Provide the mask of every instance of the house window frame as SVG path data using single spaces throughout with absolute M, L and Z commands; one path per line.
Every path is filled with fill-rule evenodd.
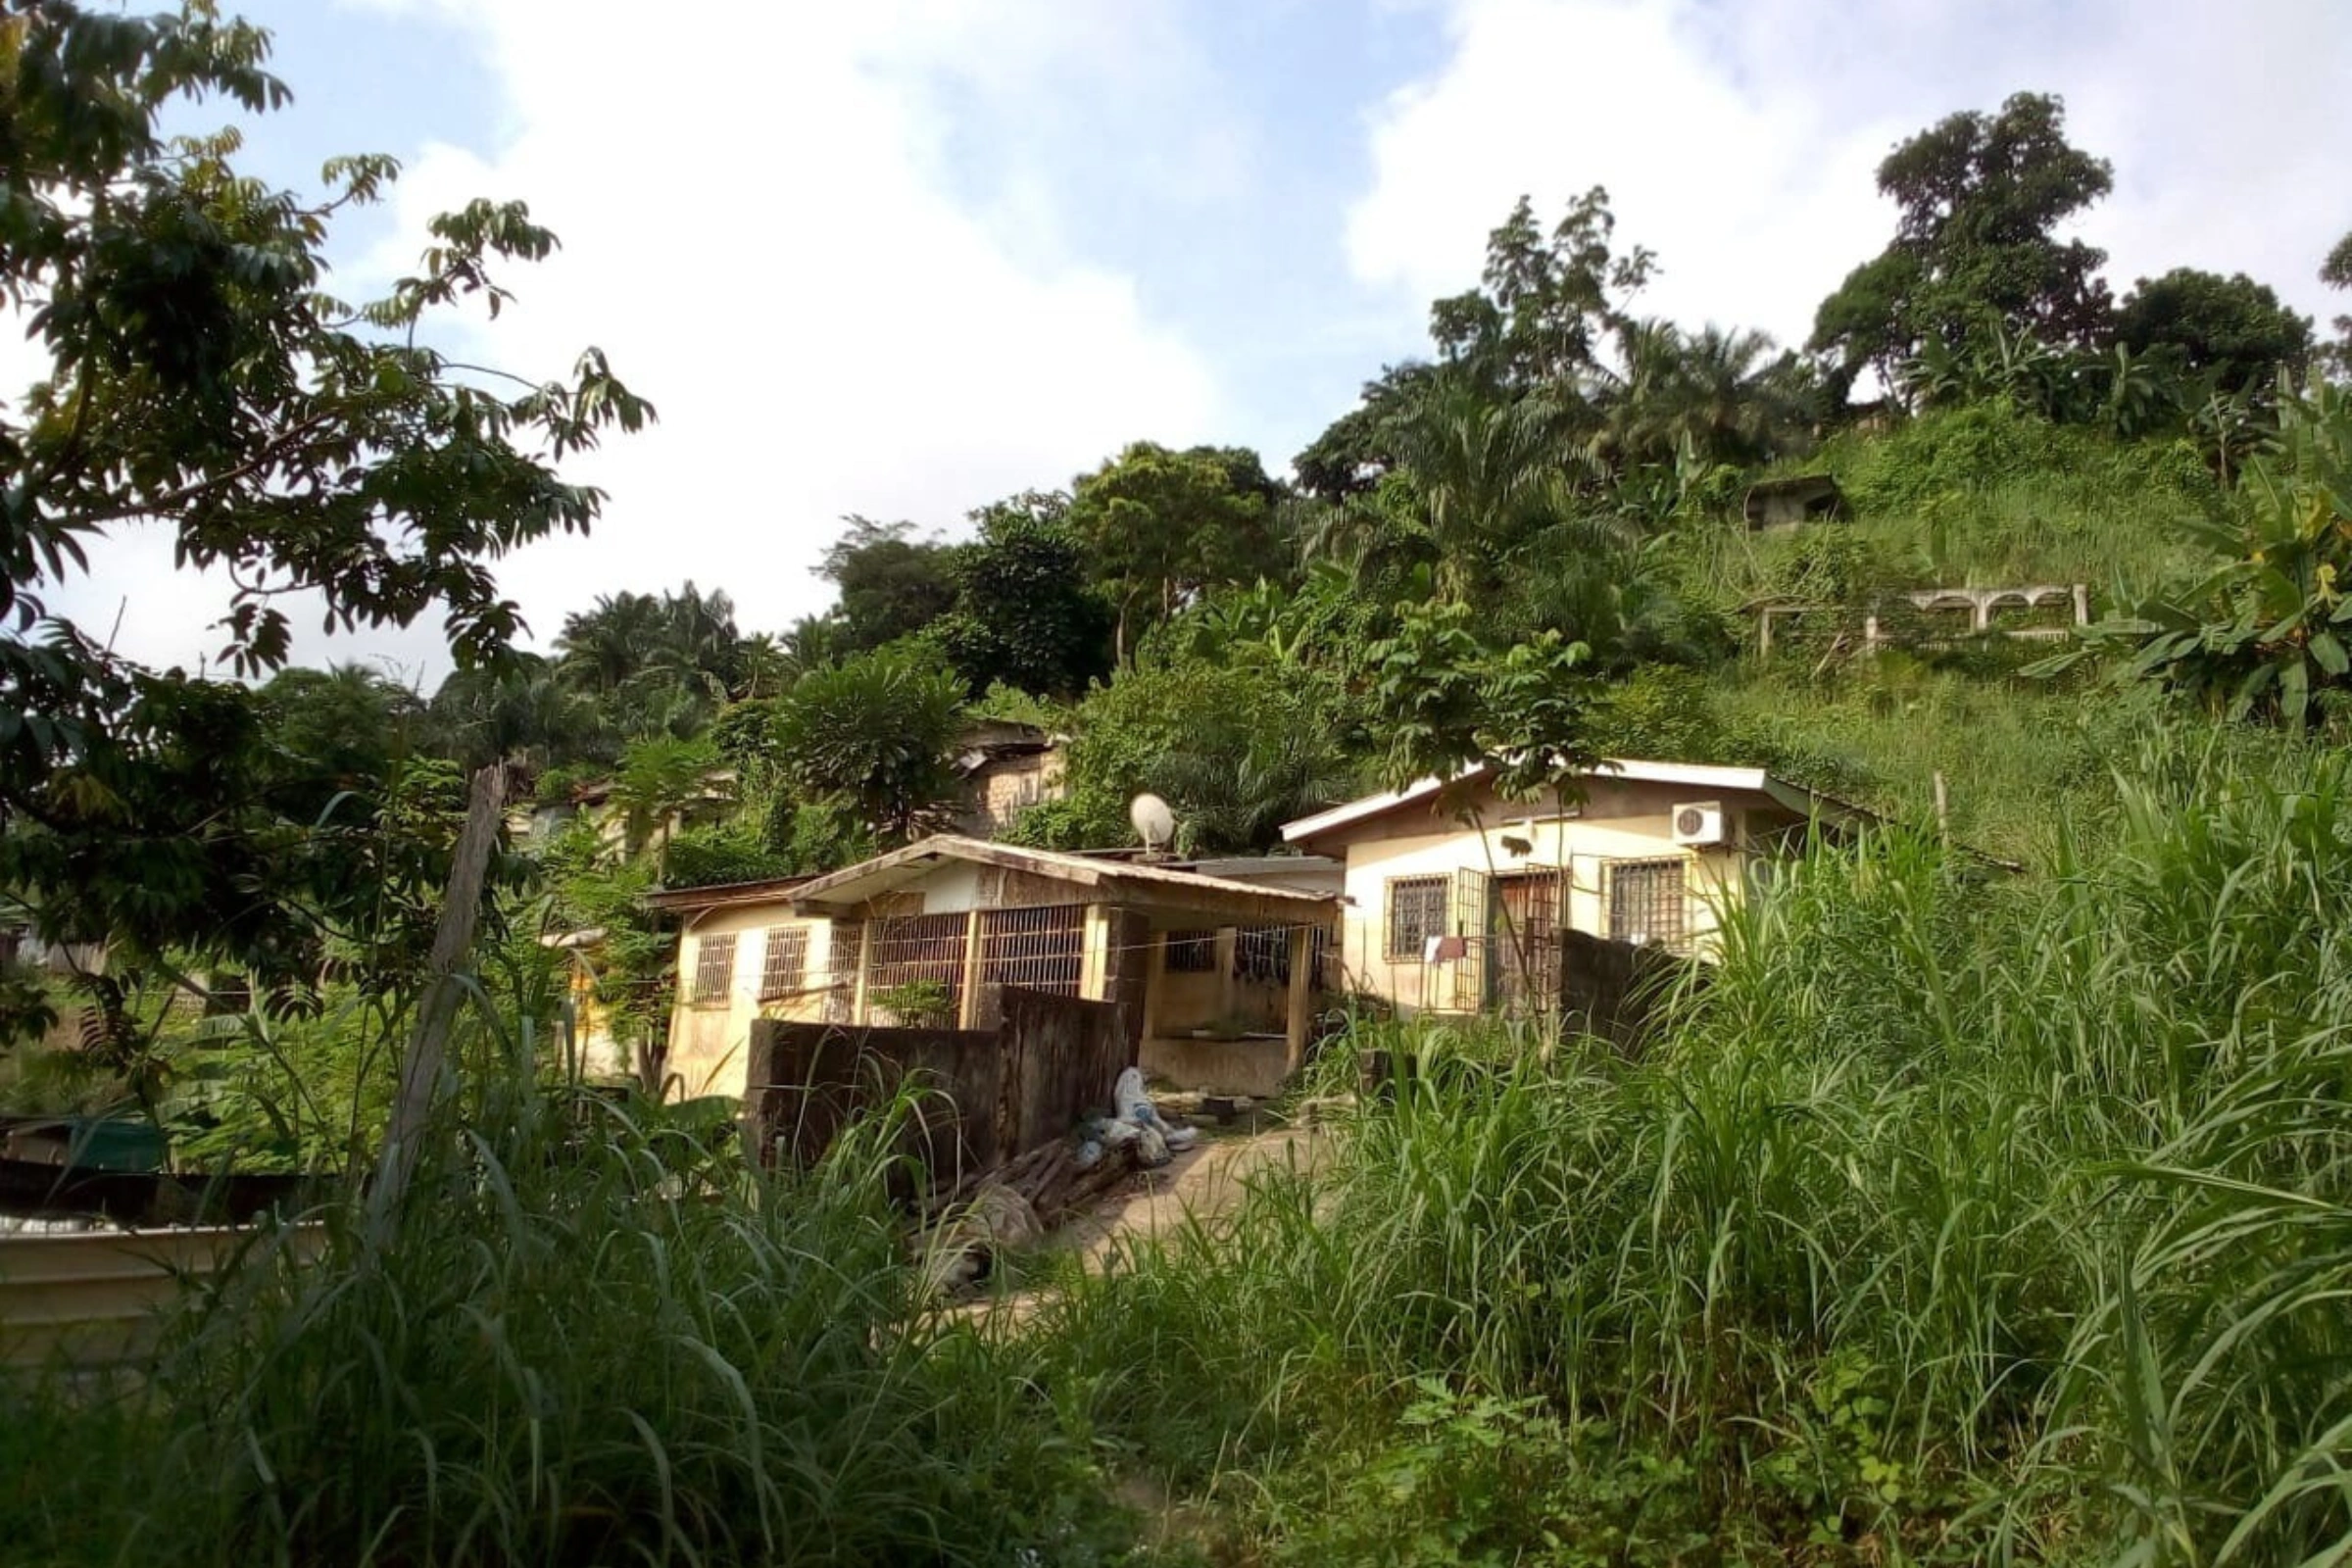
M 1386 878 L 1384 886 L 1383 912 L 1383 955 L 1390 962 L 1424 961 L 1429 938 L 1446 936 L 1452 903 L 1453 876 L 1441 872 Z M 1417 931 L 1408 942 L 1400 939 L 1399 894 L 1407 893 L 1430 902 L 1421 924 L 1428 928 Z
M 1672 886 L 1644 892 L 1642 905 L 1656 918 L 1650 923 L 1669 927 L 1665 930 L 1650 929 L 1640 934 L 1641 944 L 1678 953 L 1686 949 L 1693 936 L 1690 914 L 1691 858 L 1684 856 L 1619 859 L 1610 863 L 1608 901 L 1605 912 L 1609 940 L 1630 944 L 1638 939 L 1624 928 L 1633 922 L 1621 918 L 1621 893 L 1627 872 L 1672 879 Z
M 1214 928 L 1182 928 L 1165 932 L 1164 943 L 1163 971 L 1167 973 L 1215 973 L 1217 969 L 1218 931 Z
M 697 941 L 696 962 L 689 998 L 689 1005 L 704 1007 L 725 1004 L 732 990 L 739 934 L 728 932 L 700 936 Z
M 779 1001 L 799 993 L 807 988 L 810 930 L 807 924 L 789 924 L 765 928 L 758 1001 L 764 1003 Z

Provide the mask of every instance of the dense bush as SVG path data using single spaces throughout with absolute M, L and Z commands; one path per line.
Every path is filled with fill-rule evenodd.
M 2331 1560 L 2352 1543 L 2352 1510 L 2333 1479 L 2352 1455 L 2352 1407 L 2338 1372 L 2352 1348 L 2337 1294 L 2352 1288 L 2352 771 L 2335 759 L 2237 780 L 2160 758 L 2127 795 L 2116 848 L 2033 887 L 1983 878 L 1925 840 L 1894 837 L 1816 858 L 1728 924 L 1723 965 L 1646 1059 L 1543 1052 L 1505 1033 L 1377 1032 L 1358 1045 L 1470 1055 L 1485 1067 L 1422 1074 L 1362 1110 L 1318 1168 L 1265 1176 L 1231 1221 L 1128 1255 L 1072 1294 L 1054 1320 L 1054 1355 L 1144 1462 L 1198 1485 L 1226 1472 L 1227 1528 L 1283 1551 L 1350 1541 L 1366 1561 L 1662 1561 L 1713 1555 L 1742 1560 Z

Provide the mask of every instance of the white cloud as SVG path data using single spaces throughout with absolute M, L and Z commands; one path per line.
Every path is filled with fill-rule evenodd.
M 511 270 L 519 303 L 455 347 L 525 374 L 560 374 L 592 342 L 661 413 L 661 422 L 566 468 L 612 494 L 592 538 L 551 541 L 526 549 L 499 571 L 543 643 L 597 593 L 696 582 L 730 592 L 747 626 L 773 628 L 821 607 L 830 591 L 808 568 L 844 512 L 949 524 L 970 508 L 1022 487 L 1057 485 L 1139 433 L 1194 440 L 1212 427 L 1219 392 L 1197 353 L 1148 317 L 1132 281 L 1069 255 L 1048 198 L 1030 190 L 1031 231 L 1011 237 L 958 202 L 951 171 L 990 114 L 1076 77 L 1111 84 L 1149 35 L 1089 29 L 1065 37 L 1039 3 L 644 7 L 606 0 L 432 0 L 478 34 L 505 93 L 512 136 L 486 160 L 447 145 L 428 148 L 396 189 L 398 235 L 358 272 L 413 268 L 427 217 L 478 195 L 523 198 L 564 243 L 550 263 Z M 222 601 L 169 586 L 154 548 L 110 552 L 135 597 L 123 648 L 145 659 L 183 660 L 217 640 L 198 633 Z M 430 630 L 362 643 L 417 659 L 434 643 Z M 84 615 L 112 614 L 115 587 L 95 583 L 74 595 Z M 350 656 L 339 643 L 298 647 L 310 659 Z
M 1476 278 L 1484 236 L 1524 191 L 1549 219 L 1567 196 L 1598 181 L 1611 189 L 1622 239 L 1655 248 L 1665 267 L 1644 304 L 1660 315 L 1766 327 L 1787 342 L 1802 342 L 1817 303 L 1892 232 L 1892 209 L 1876 194 L 1873 169 L 1893 142 L 1957 109 L 1990 109 L 2013 90 L 2055 90 L 2067 97 L 2071 138 L 2115 163 L 2117 193 L 2082 220 L 2081 233 L 2109 250 L 2116 287 L 2180 264 L 2249 272 L 2322 318 L 2341 307 L 2313 277 L 2326 247 L 2352 222 L 2352 193 L 2339 184 L 2352 141 L 2339 88 L 2352 74 L 2352 30 L 2337 0 L 2258 0 L 2226 9 L 2195 0 L 2092 0 L 2060 8 L 2018 0 L 1966 4 L 1901 0 L 1865 7 L 1818 0 L 1457 0 L 1446 13 L 1451 51 L 1439 70 L 1394 94 L 1370 118 L 1375 179 L 1350 214 L 1347 243 L 1354 272 L 1406 313 Z

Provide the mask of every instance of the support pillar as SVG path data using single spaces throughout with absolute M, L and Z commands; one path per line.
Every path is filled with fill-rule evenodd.
M 1295 1073 L 1302 1066 L 1311 1019 L 1313 997 L 1312 927 L 1302 924 L 1293 928 L 1289 934 L 1290 968 L 1286 1019 L 1286 1073 Z

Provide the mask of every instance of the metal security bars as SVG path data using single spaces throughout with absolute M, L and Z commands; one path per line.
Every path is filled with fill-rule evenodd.
M 1217 968 L 1217 932 L 1209 929 L 1188 929 L 1168 932 L 1165 938 L 1163 967 L 1167 973 L 1214 973 Z
M 736 943 L 735 934 L 705 936 L 699 940 L 694 980 L 689 1000 L 692 1004 L 705 1005 L 725 1002 L 732 982 Z
M 824 1014 L 826 1022 L 847 1024 L 854 1021 L 857 988 L 862 956 L 864 926 L 858 921 L 838 921 L 833 924 L 828 941 L 829 962 Z
M 873 949 L 866 979 L 867 1010 L 873 1013 L 882 995 L 906 987 L 929 984 L 944 990 L 946 1015 L 951 1019 L 960 1017 L 970 914 L 908 915 L 875 921 L 871 940 Z
M 1386 937 L 1384 955 L 1391 961 L 1421 961 L 1430 939 L 1447 934 L 1448 904 L 1453 880 L 1448 874 L 1392 878 L 1387 883 Z
M 771 927 L 766 931 L 759 1000 L 765 1002 L 787 997 L 802 990 L 805 986 L 809 934 L 806 926 Z
M 1646 860 L 1621 860 L 1605 862 L 1608 935 L 1612 940 L 1639 945 L 1655 946 L 1678 952 L 1687 951 L 1690 940 L 1688 859 L 1677 858 Z
M 1058 905 L 992 910 L 982 914 L 979 930 L 981 977 L 984 984 L 1011 985 L 1067 997 L 1080 996 L 1085 949 L 1085 906 Z

